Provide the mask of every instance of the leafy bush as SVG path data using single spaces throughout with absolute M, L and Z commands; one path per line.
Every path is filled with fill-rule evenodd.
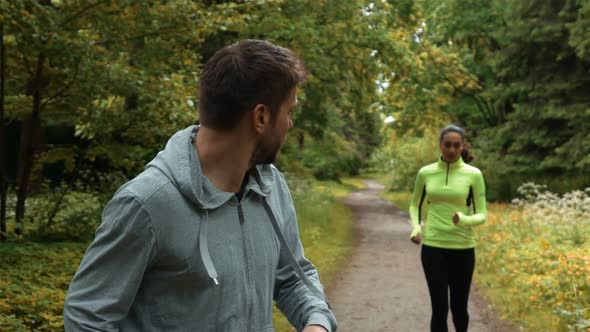
M 67 288 L 77 268 L 87 244 L 71 243 L 20 243 L 9 242 L 0 245 L 0 299 L 0 330 L 13 332 L 38 331 L 63 331 L 63 324 L 62 311 Z
M 533 331 L 586 331 L 589 327 L 590 313 L 587 309 L 590 305 L 590 244 L 587 237 L 590 232 L 590 188 L 583 191 L 574 191 L 561 195 L 547 191 L 544 186 L 528 183 L 518 188 L 522 197 L 514 200 L 512 206 L 491 204 L 488 223 L 478 228 L 479 245 L 478 250 L 478 265 L 476 279 L 483 285 L 488 287 L 488 292 L 497 308 L 507 317 Z
M 526 158 L 510 151 L 502 151 L 504 137 L 494 129 L 482 131 L 475 141 L 478 151 L 475 162 L 482 171 L 485 177 L 488 200 L 493 201 L 509 202 L 519 195 L 518 187 L 523 183 L 532 182 L 545 185 L 549 191 L 562 194 L 574 190 L 590 186 L 590 175 L 586 172 L 567 172 L 563 170 L 555 169 L 549 170 L 540 168 L 538 164 L 527 162 Z M 564 159 L 562 164 L 570 164 L 570 161 Z
M 101 213 L 104 206 L 118 187 L 127 179 L 119 172 L 109 174 L 102 174 L 94 176 L 90 179 L 84 175 L 74 182 L 62 182 L 57 185 L 53 185 L 48 181 L 44 182 L 40 191 L 34 195 L 28 197 L 26 203 L 26 211 L 24 222 L 25 237 L 40 240 L 62 241 L 66 240 L 77 241 L 85 241 L 92 238 L 96 229 L 100 222 Z M 7 196 L 7 224 L 12 227 L 15 215 L 16 196 L 13 192 Z
M 305 176 L 312 175 L 319 180 L 335 180 L 347 176 L 358 175 L 362 166 L 362 161 L 354 143 L 347 142 L 340 136 L 333 132 L 327 132 L 325 133 L 323 138 L 317 139 L 305 135 L 305 145 L 303 149 L 299 149 L 295 141 L 296 135 L 291 135 L 283 147 L 277 165 L 281 170 Z
M 416 175 L 420 168 L 428 164 L 435 162 L 440 154 L 438 146 L 438 131 L 432 128 L 426 128 L 422 136 L 407 135 L 398 137 L 394 132 L 390 136 L 391 143 L 386 145 L 377 151 L 373 156 L 372 160 L 374 164 L 379 165 L 382 171 L 388 174 L 387 187 L 388 191 L 412 191 Z
M 576 190 L 566 193 L 561 196 L 552 192 L 546 190 L 547 186 L 533 183 L 525 183 L 519 187 L 518 191 L 522 197 L 513 200 L 513 204 L 522 211 L 521 215 L 525 222 L 530 225 L 543 224 L 552 224 L 555 236 L 560 236 L 564 242 L 573 241 L 573 245 L 581 245 L 586 242 L 588 234 L 580 230 L 590 224 L 590 187 L 584 191 L 580 190 Z
M 26 204 L 27 210 L 24 221 L 24 236 L 31 239 L 60 241 L 67 240 L 87 240 L 92 237 L 100 221 L 100 216 L 103 206 L 98 194 L 71 190 L 67 192 L 64 187 L 59 186 L 54 193 L 47 192 L 29 197 Z M 16 201 L 12 198 L 8 200 L 8 207 L 11 208 Z M 9 226 L 14 216 L 12 210 L 8 217 Z

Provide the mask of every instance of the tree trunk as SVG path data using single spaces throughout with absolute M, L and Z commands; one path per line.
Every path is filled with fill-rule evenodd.
M 145 48 L 145 39 L 142 37 L 133 42 L 129 51 L 130 57 L 128 63 L 130 67 L 136 67 L 138 61 L 136 60 L 137 58 Z M 124 107 L 125 111 L 130 112 L 137 110 L 139 103 L 139 94 L 135 91 L 129 95 L 125 97 L 125 105 Z
M 6 211 L 7 187 L 5 179 L 6 175 L 5 160 L 5 139 L 4 104 L 5 88 L 5 69 L 6 57 L 5 48 L 3 43 L 4 31 L 3 22 L 0 22 L 0 242 L 6 239 Z
M 33 103 L 32 112 L 30 117 L 28 126 L 24 125 L 23 132 L 22 151 L 19 168 L 17 197 L 17 201 L 15 215 L 15 233 L 18 235 L 22 234 L 23 228 L 23 221 L 25 210 L 25 204 L 28 192 L 28 188 L 31 175 L 34 158 L 34 137 L 40 128 L 41 86 L 43 77 L 43 68 L 45 60 L 45 56 L 42 52 L 38 58 L 35 75 L 32 81 L 32 89 Z
M 305 143 L 304 138 L 304 132 L 305 131 L 301 130 L 298 136 L 298 144 L 299 150 L 303 150 L 304 148 Z

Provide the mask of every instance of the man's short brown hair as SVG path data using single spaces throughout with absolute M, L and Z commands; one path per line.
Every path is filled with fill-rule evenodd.
M 218 50 L 207 62 L 200 77 L 200 91 L 199 102 L 200 122 L 204 126 L 219 130 L 230 130 L 234 128 L 245 113 L 251 110 L 258 104 L 263 104 L 269 107 L 272 112 L 276 112 L 291 90 L 305 81 L 306 72 L 301 60 L 290 50 L 262 40 L 244 40 Z

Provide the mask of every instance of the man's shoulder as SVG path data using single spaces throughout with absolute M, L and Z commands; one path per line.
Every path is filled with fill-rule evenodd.
M 278 180 L 286 184 L 286 180 L 284 175 L 274 164 L 270 164 L 269 167 L 274 179 L 277 180 Z
M 264 165 L 261 171 L 262 177 L 266 187 L 268 187 L 270 196 L 277 198 L 281 201 L 291 201 L 291 192 L 284 173 L 279 170 L 276 166 L 272 164 L 267 164 L 269 165 Z
M 139 201 L 144 204 L 151 200 L 156 199 L 163 194 L 168 194 L 169 189 L 174 187 L 169 179 L 156 169 L 148 168 L 119 188 L 115 196 L 122 195 L 132 195 Z
M 272 181 L 271 185 L 275 187 L 278 187 L 281 191 L 286 192 L 290 195 L 290 186 L 287 179 L 287 176 L 274 165 L 272 164 L 271 163 L 270 167 L 272 174 Z
M 273 187 L 278 186 L 286 186 L 287 182 L 283 173 L 273 164 L 265 164 L 263 165 L 257 165 L 256 167 L 258 172 L 261 176 L 261 178 L 265 185 Z

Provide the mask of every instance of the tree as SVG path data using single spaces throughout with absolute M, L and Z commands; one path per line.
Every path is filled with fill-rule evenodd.
M 579 27 L 588 22 L 578 13 L 583 9 L 580 2 L 563 0 L 539 3 L 534 1 L 523 1 L 518 3 L 506 19 L 505 42 L 499 54 L 500 78 L 504 83 L 494 90 L 498 100 L 511 100 L 512 112 L 507 115 L 506 123 L 493 131 L 504 136 L 497 142 L 508 171 L 539 177 L 560 175 L 575 177 L 582 176 L 576 187 L 590 184 L 583 176 L 590 165 L 590 129 L 590 98 L 586 93 L 590 88 L 590 81 L 587 74 L 590 69 L 590 58 L 585 56 L 583 43 L 579 36 Z
M 3 19 L 0 23 L 0 241 L 5 239 L 6 235 L 6 210 L 7 188 L 5 180 L 5 141 L 4 126 L 5 128 L 4 119 L 4 115 L 5 111 L 4 107 L 5 89 L 5 72 L 6 56 L 4 44 L 4 23 Z
M 437 1 L 426 0 L 417 3 L 416 15 L 423 14 L 424 25 L 414 28 L 416 39 L 406 48 L 416 50 L 415 72 L 395 73 L 399 80 L 392 85 L 397 92 L 392 94 L 399 103 L 390 103 L 399 109 L 395 115 L 402 120 L 398 127 L 417 128 L 421 112 L 410 111 L 416 104 L 426 112 L 445 112 L 469 130 L 480 156 L 476 161 L 484 169 L 493 197 L 511 198 L 521 181 L 535 180 L 549 183 L 552 190 L 560 191 L 587 186 L 590 182 L 585 170 L 589 162 L 588 111 L 589 107 L 587 75 L 589 64 L 587 43 L 590 7 L 587 2 L 560 0 L 543 2 L 533 1 Z M 432 100 L 443 99 L 438 103 L 423 103 L 423 96 L 413 100 L 400 98 L 400 94 L 407 94 L 406 90 L 425 92 L 439 91 Z M 548 180 L 557 176 L 556 181 Z
M 238 38 L 252 37 L 268 39 L 292 49 L 302 57 L 309 71 L 309 79 L 300 97 L 302 104 L 301 111 L 296 113 L 294 130 L 297 150 L 286 149 L 289 159 L 302 158 L 304 163 L 322 173 L 322 177 L 336 177 L 338 172 L 357 172 L 362 160 L 367 158 L 380 141 L 378 134 L 381 121 L 378 110 L 374 105 L 377 100 L 378 78 L 389 58 L 395 58 L 394 49 L 387 46 L 389 42 L 389 33 L 393 26 L 389 18 L 390 4 L 359 0 L 349 1 L 322 0 L 318 1 L 297 0 L 280 2 L 264 7 L 256 19 L 243 30 Z M 317 143 L 329 151 L 318 155 L 313 152 Z M 346 139 L 349 143 L 335 139 L 333 135 Z M 305 151 L 309 144 L 312 151 Z
M 196 105 L 201 59 L 199 52 L 205 39 L 226 27 L 240 24 L 248 8 L 256 8 L 257 4 L 213 4 L 210 9 L 203 2 L 172 1 L 164 2 L 110 1 L 81 2 L 29 1 L 2 3 L 7 53 L 8 72 L 13 73 L 7 80 L 6 117 L 23 122 L 17 184 L 16 231 L 21 233 L 26 199 L 31 190 L 31 180 L 38 182 L 44 178 L 43 167 L 52 164 L 62 166 L 63 176 L 81 174 L 84 168 L 100 172 L 112 172 L 135 173 L 160 146 L 164 138 L 180 127 L 197 121 Z M 43 143 L 45 129 L 50 127 L 73 128 L 76 136 L 67 144 L 48 146 Z

